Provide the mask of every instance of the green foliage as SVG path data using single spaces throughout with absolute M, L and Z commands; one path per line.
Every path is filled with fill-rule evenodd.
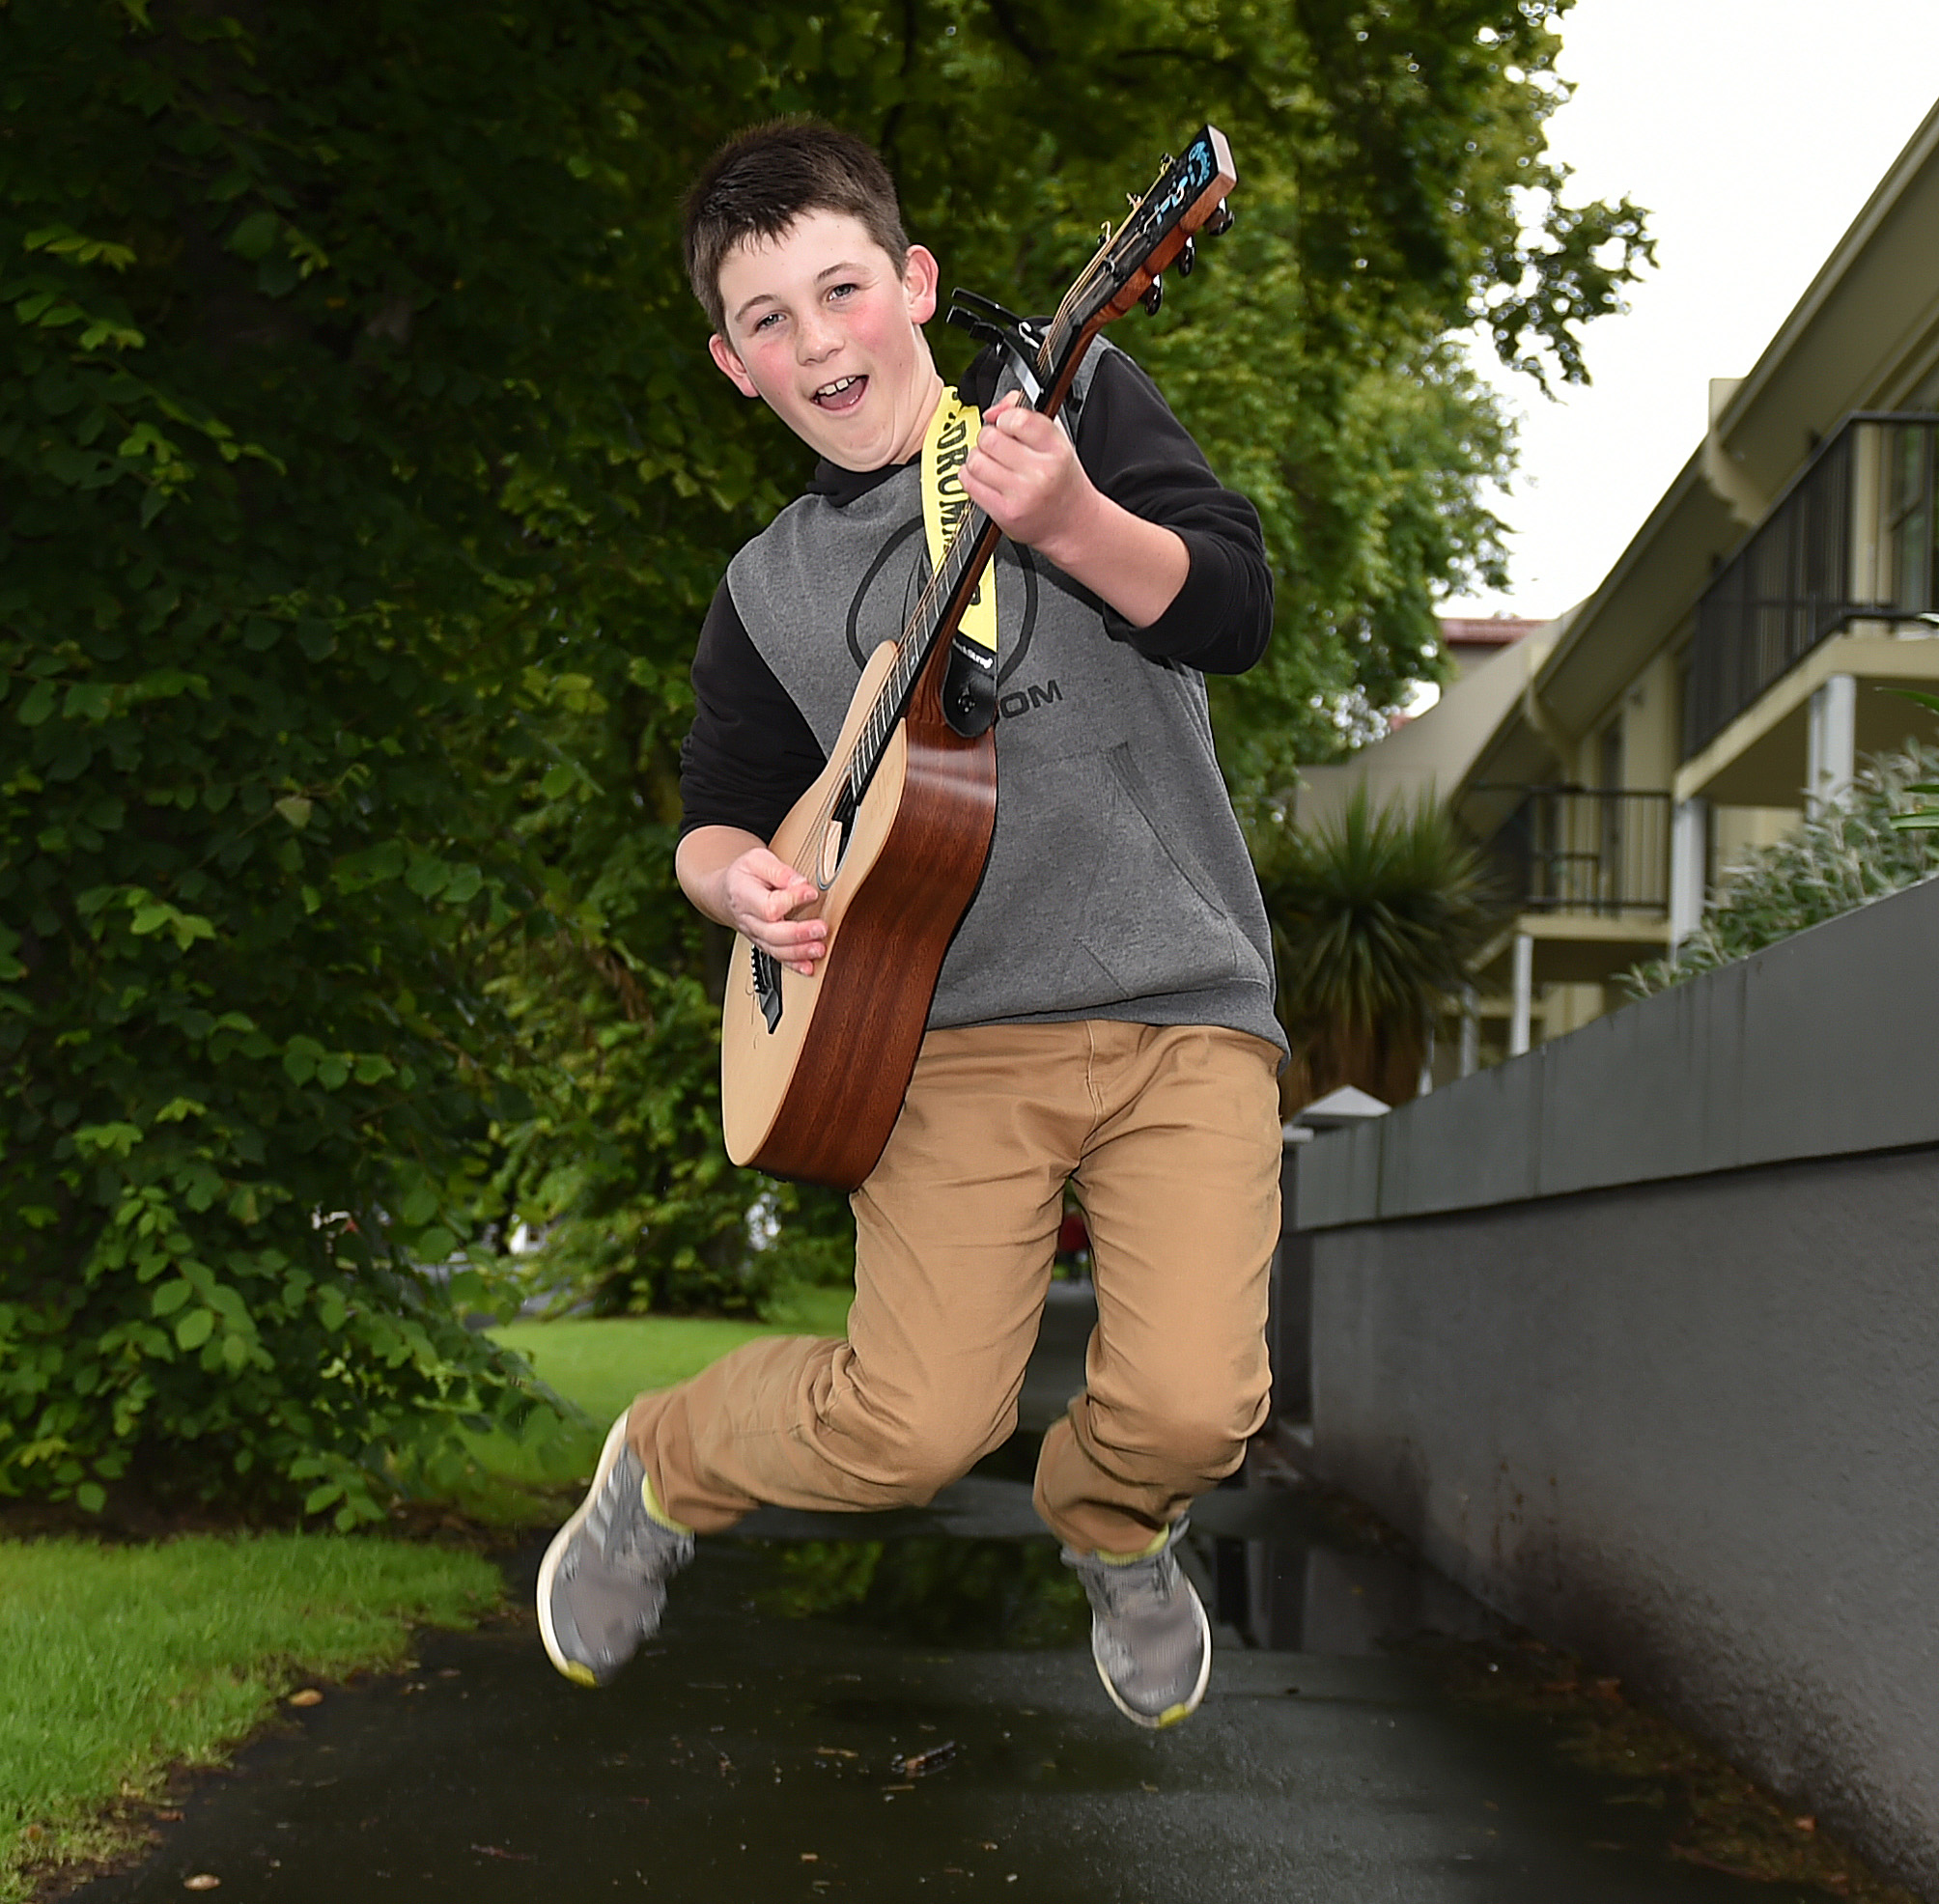
M 1929 826 L 1904 826 L 1939 776 L 1939 751 L 1915 742 L 1905 753 L 1881 756 L 1864 765 L 1845 798 L 1818 806 L 1784 839 L 1754 851 L 1719 878 L 1699 925 L 1669 960 L 1647 963 L 1624 974 L 1623 984 L 1633 998 L 1651 995 L 1924 880 L 1939 869 L 1939 842 Z
M 1428 670 L 1434 592 L 1499 557 L 1477 489 L 1507 453 L 1502 424 L 1445 339 L 1481 312 L 1509 351 L 1577 374 L 1576 324 L 1614 304 L 1643 247 L 1629 207 L 1564 210 L 1541 148 L 1560 0 L 1307 0 L 1271 9 L 1233 0 L 686 10 L 520 0 L 483 14 L 421 0 L 294 4 L 239 19 L 180 0 L 18 0 L 0 8 L 0 1489 L 97 1496 L 122 1477 L 366 1515 L 416 1459 L 455 1460 L 454 1423 L 525 1407 L 516 1367 L 455 1320 L 491 1292 L 421 1274 L 473 1231 L 522 1216 L 549 1226 L 557 1268 L 619 1304 L 756 1306 L 777 1279 L 842 1274 L 846 1217 L 721 1162 L 714 1063 L 721 946 L 678 897 L 670 870 L 692 630 L 728 555 L 798 488 L 804 454 L 714 373 L 677 261 L 677 200 L 714 143 L 763 114 L 818 110 L 881 141 L 905 179 L 911 221 L 958 281 L 1042 309 L 1087 256 L 1096 223 L 1200 117 L 1223 125 L 1240 158 L 1239 229 L 1154 326 L 1132 339 L 1227 475 L 1258 495 L 1281 581 L 1280 641 L 1247 686 L 1220 686 L 1230 773 L 1248 797 L 1285 783 L 1291 758 L 1331 748 Z
M 667 202 L 718 138 L 766 113 L 821 112 L 882 143 L 900 178 L 910 224 L 959 282 L 1026 308 L 1050 309 L 1093 246 L 1097 223 L 1201 117 L 1228 130 L 1242 173 L 1234 236 L 1201 248 L 1201 270 L 1155 323 L 1121 323 L 1113 334 L 1150 367 L 1223 473 L 1259 501 L 1279 582 L 1279 636 L 1267 663 L 1238 684 L 1213 684 L 1227 774 L 1248 802 L 1290 781 L 1294 759 L 1323 757 L 1367 730 L 1413 678 L 1435 671 L 1435 594 L 1499 562 L 1495 524 L 1476 497 L 1508 455 L 1500 416 L 1447 337 L 1481 311 L 1510 352 L 1580 375 L 1579 323 L 1612 307 L 1645 250 L 1631 207 L 1561 208 L 1564 178 L 1541 154 L 1560 6 L 1258 7 L 1115 0 L 1111 4 L 893 9 L 861 4 L 736 14 L 730 89 L 710 83 L 714 16 L 689 13 L 679 44 L 688 80 L 656 120 Z M 580 688 L 548 705 L 546 732 L 561 762 L 522 825 L 580 910 L 573 932 L 500 967 L 500 992 L 537 1060 L 521 1079 L 541 1113 L 507 1134 L 506 1200 L 548 1230 L 546 1269 L 611 1307 L 759 1306 L 773 1277 L 837 1281 L 849 1274 L 850 1226 L 840 1204 L 773 1190 L 776 1253 L 749 1255 L 745 1217 L 762 1190 L 720 1162 L 710 1015 L 725 957 L 688 918 L 667 879 L 676 740 L 688 714 L 685 668 L 701 602 L 742 536 L 805 473 L 804 454 L 771 416 L 742 405 L 697 355 L 704 323 L 680 290 L 671 218 L 635 229 L 666 288 L 651 323 L 693 375 L 682 395 L 708 418 L 709 440 L 748 456 L 742 479 L 702 485 L 739 512 L 681 519 L 685 562 L 604 518 L 558 511 L 544 519 L 589 604 L 569 663 Z M 970 347 L 941 327 L 934 341 L 945 372 L 959 371 Z M 1515 189 L 1536 210 L 1531 235 L 1517 224 Z
M 1891 823 L 1897 831 L 1924 831 L 1939 828 L 1939 808 L 1927 806 L 1894 815 Z M 1916 690 L 1896 690 L 1904 698 L 1934 713 L 1939 713 L 1939 696 Z M 1939 796 L 1939 782 L 1911 785 L 1905 790 L 1908 794 L 1923 797 Z
M 1633 205 L 1566 205 L 1567 173 L 1545 156 L 1542 126 L 1565 94 L 1553 70 L 1567 1 L 1297 0 L 1111 0 L 1003 6 L 829 12 L 773 97 L 776 106 L 821 109 L 882 141 L 902 184 L 912 229 L 941 257 L 946 276 L 1025 309 L 1049 310 L 1093 244 L 1098 224 L 1201 119 L 1227 131 L 1240 176 L 1234 234 L 1200 248 L 1202 275 L 1172 291 L 1157 322 L 1125 322 L 1112 334 L 1150 369 L 1222 475 L 1258 502 L 1279 585 L 1278 638 L 1266 662 L 1239 684 L 1214 683 L 1222 762 L 1242 798 L 1291 786 L 1295 761 L 1327 759 L 1378 732 L 1412 680 L 1440 672 L 1435 601 L 1475 578 L 1501 579 L 1499 525 L 1477 500 L 1484 482 L 1506 474 L 1510 435 L 1493 397 L 1471 375 L 1451 334 L 1473 326 L 1510 361 L 1546 379 L 1584 378 L 1580 325 L 1613 309 L 1650 253 Z
M 555 8 L 470 20 L 433 6 L 281 10 L 261 34 L 191 9 L 69 2 L 0 12 L 0 89 L 8 118 L 0 294 L 12 312 L 0 356 L 0 1487 L 95 1498 L 114 1479 L 261 1493 L 310 1512 L 368 1515 L 434 1420 L 521 1410 L 516 1368 L 456 1320 L 476 1280 L 443 1289 L 411 1267 L 443 1258 L 479 1213 L 491 1123 L 524 1116 L 507 1025 L 486 984 L 504 944 L 547 933 L 598 943 L 599 921 L 530 848 L 527 813 L 576 775 L 551 730 L 572 701 L 571 648 L 628 577 L 581 590 L 548 520 L 619 529 L 648 515 L 677 586 L 687 571 L 680 516 L 720 517 L 719 488 L 751 487 L 747 453 L 687 452 L 693 365 L 614 317 L 671 295 L 656 265 L 614 241 L 657 179 L 618 164 L 642 144 L 616 95 L 653 48 L 651 32 Z
M 1460 832 L 1444 807 L 1429 800 L 1376 809 L 1361 787 L 1335 820 L 1312 829 L 1274 821 L 1254 829 L 1252 844 L 1273 933 L 1279 986 L 1278 1008 L 1296 1054 L 1282 1090 L 1291 1107 L 1349 1082 L 1391 1104 L 1413 1096 L 1427 1032 L 1437 1019 L 1458 1009 L 1470 964 L 1503 924 L 1503 907 L 1479 852 Z

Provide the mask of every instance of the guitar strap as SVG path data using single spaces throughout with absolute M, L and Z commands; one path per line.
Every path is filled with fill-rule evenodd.
M 923 519 L 932 574 L 940 568 L 944 552 L 970 506 L 959 476 L 980 431 L 980 410 L 962 400 L 954 386 L 945 386 L 925 434 L 921 459 Z M 987 566 L 952 637 L 943 692 L 944 706 L 952 712 L 970 705 L 994 713 L 998 647 L 995 562 Z

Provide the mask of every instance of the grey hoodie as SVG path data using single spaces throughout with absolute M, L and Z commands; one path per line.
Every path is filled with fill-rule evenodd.
M 1224 1024 L 1285 1048 L 1274 1012 L 1270 936 L 1254 875 L 1215 758 L 1203 677 L 1193 667 L 1135 647 L 1138 635 L 1060 570 L 1004 541 L 997 558 L 999 688 L 998 821 L 984 880 L 947 954 L 929 1019 L 930 1026 L 1102 1018 L 1158 1024 Z M 929 568 L 920 524 L 919 465 L 910 463 L 846 499 L 812 491 L 791 505 L 730 564 L 725 587 L 747 640 L 827 754 L 834 742 L 865 659 L 879 642 L 898 636 Z M 1210 484 L 1201 456 L 1166 411 L 1174 442 L 1153 441 L 1147 459 L 1189 461 L 1188 487 Z M 1210 559 L 1202 530 L 1186 535 L 1195 567 Z M 1081 404 L 1103 353 L 1094 349 L 1079 380 Z

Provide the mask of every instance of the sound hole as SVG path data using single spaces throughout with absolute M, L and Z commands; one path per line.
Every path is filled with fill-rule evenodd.
M 848 831 L 840 818 L 829 821 L 822 836 L 816 863 L 816 882 L 825 892 L 831 885 L 841 863 Z

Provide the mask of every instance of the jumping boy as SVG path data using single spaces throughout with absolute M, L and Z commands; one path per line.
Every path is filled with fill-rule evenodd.
M 1049 1281 L 1066 1181 L 1077 1184 L 1090 1232 L 1098 1312 L 1082 1392 L 1041 1443 L 1034 1503 L 1087 1590 L 1098 1671 L 1119 1710 L 1147 1727 L 1184 1718 L 1202 1698 L 1212 1652 L 1207 1616 L 1173 1554 L 1192 1500 L 1236 1468 L 1266 1409 L 1266 1275 L 1279 1226 L 1278 1025 L 1266 918 L 1213 752 L 1202 674 L 1250 668 L 1269 638 L 1273 597 L 1256 513 L 1220 483 L 1150 382 L 1121 351 L 1097 344 L 1081 372 L 1063 428 L 998 390 L 997 353 L 978 359 L 962 394 L 984 410 L 963 487 L 1006 535 L 994 567 L 1001 683 L 998 812 L 985 878 L 945 960 L 905 1105 L 878 1166 L 855 1195 L 857 1284 L 846 1340 L 772 1339 L 744 1346 L 674 1389 L 641 1395 L 611 1428 L 587 1499 L 551 1543 L 538 1581 L 540 1625 L 552 1663 L 576 1682 L 602 1684 L 658 1629 L 667 1579 L 690 1558 L 694 1533 L 722 1530 L 763 1502 L 826 1511 L 923 1503 L 1009 1437 Z M 873 150 L 827 125 L 792 123 L 748 131 L 717 154 L 687 204 L 686 257 L 717 365 L 745 397 L 763 400 L 821 459 L 809 490 L 737 555 L 703 622 L 693 670 L 697 712 L 684 753 L 678 878 L 694 906 L 800 972 L 826 950 L 823 923 L 796 915 L 817 890 L 764 844 L 824 764 L 874 645 L 898 634 L 924 574 L 920 451 L 944 391 L 921 326 L 937 310 L 938 262 L 905 236 L 892 180 Z

